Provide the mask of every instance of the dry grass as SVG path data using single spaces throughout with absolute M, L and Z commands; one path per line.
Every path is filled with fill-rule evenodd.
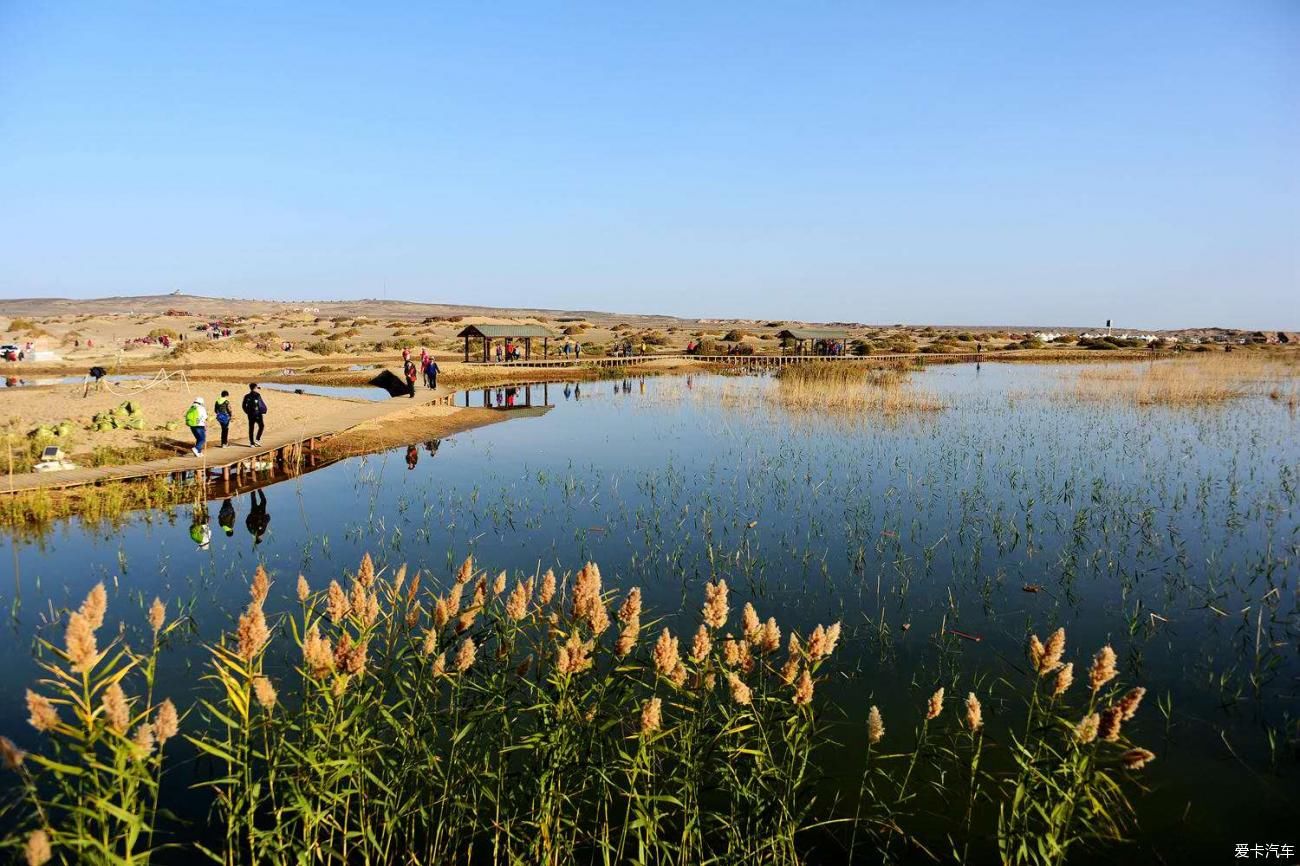
M 1294 394 L 1298 368 L 1291 358 L 1234 353 L 1199 355 L 1193 358 L 1158 361 L 1150 364 L 1115 366 L 1081 371 L 1069 386 L 1068 396 L 1080 400 L 1130 403 L 1141 406 L 1163 405 L 1182 406 L 1218 404 L 1257 394 Z
M 916 388 L 911 382 L 909 372 L 901 366 L 880 367 L 840 361 L 836 362 L 813 362 L 783 367 L 776 376 L 777 386 L 767 393 L 770 400 L 783 407 L 798 411 L 837 412 L 857 412 L 890 415 L 937 411 L 943 408 L 942 402 L 931 392 Z

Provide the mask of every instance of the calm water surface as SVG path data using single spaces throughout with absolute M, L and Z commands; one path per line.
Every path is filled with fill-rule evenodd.
M 848 637 L 832 678 L 818 691 L 844 725 L 828 773 L 856 767 L 865 707 L 874 702 L 905 739 L 925 697 L 940 683 L 954 695 L 980 690 L 991 727 L 1001 714 L 1020 718 L 1025 635 L 1065 625 L 1077 669 L 1106 641 L 1116 646 L 1126 681 L 1148 686 L 1147 701 L 1125 733 L 1160 755 L 1141 777 L 1136 844 L 1115 852 L 1125 861 L 1228 862 L 1234 842 L 1300 842 L 1294 819 L 1300 813 L 1297 564 L 1300 559 L 1300 422 L 1278 403 L 1253 398 L 1224 408 L 1146 409 L 1063 399 L 1072 368 L 964 364 L 933 369 L 915 379 L 947 404 L 943 412 L 889 420 L 787 412 L 768 401 L 769 379 L 706 376 L 622 380 L 470 391 L 469 405 L 532 405 L 507 423 L 344 462 L 227 502 L 135 515 L 113 530 L 64 523 L 39 540 L 11 539 L 10 638 L 0 645 L 0 730 L 31 746 L 21 695 L 37 674 L 31 655 L 33 637 L 100 579 L 110 586 L 110 616 L 143 625 L 143 607 L 156 595 L 191 610 L 195 633 L 173 651 L 163 692 L 192 693 L 205 640 L 231 624 L 256 563 L 264 562 L 277 582 L 267 611 L 298 609 L 290 594 L 300 571 L 316 588 L 352 569 L 366 550 L 381 564 L 408 563 L 444 581 L 469 552 L 489 571 L 574 570 L 589 558 L 599 563 L 608 587 L 642 586 L 648 607 L 693 632 L 704 580 L 721 576 L 733 587 L 733 611 L 749 599 L 788 630 L 843 619 Z

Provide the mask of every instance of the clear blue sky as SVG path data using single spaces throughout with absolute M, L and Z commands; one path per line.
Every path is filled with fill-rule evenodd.
M 386 297 L 431 301 L 888 323 L 1093 324 L 1108 318 L 1134 326 L 1300 327 L 1300 1 L 1047 2 L 563 3 L 0 2 L 0 297 L 168 292 L 292 299 Z

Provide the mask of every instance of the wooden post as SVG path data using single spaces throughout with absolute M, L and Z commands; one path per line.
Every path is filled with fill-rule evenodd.
M 544 337 L 544 341 L 543 358 L 544 360 L 549 358 L 549 337 Z
M 531 337 L 524 337 L 525 347 L 525 360 L 531 360 Z
M 469 337 L 467 334 L 464 338 L 464 362 L 468 364 L 469 356 Z

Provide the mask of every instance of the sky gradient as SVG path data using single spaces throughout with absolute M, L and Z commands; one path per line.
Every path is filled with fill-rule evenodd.
M 1094 325 L 1300 328 L 1300 4 L 1290 0 L 1059 3 L 363 3 L 0 2 L 0 298 L 183 292 L 276 299 L 389 298 L 436 302 L 877 323 Z

